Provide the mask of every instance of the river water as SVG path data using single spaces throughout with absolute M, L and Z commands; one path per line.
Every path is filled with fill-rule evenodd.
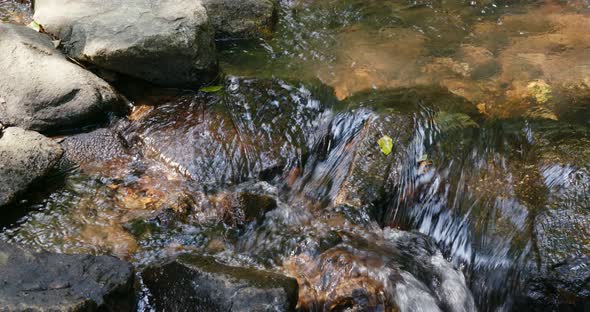
M 100 133 L 65 138 L 62 144 L 74 151 L 67 155 L 79 165 L 65 164 L 1 218 L 2 239 L 44 249 L 69 253 L 111 254 L 126 259 L 140 268 L 184 252 L 211 254 L 224 263 L 276 271 L 297 278 L 300 289 L 298 309 L 308 311 L 442 311 L 519 311 L 533 300 L 549 309 L 583 309 L 579 297 L 588 298 L 590 274 L 590 7 L 588 0 L 559 1 L 486 1 L 280 0 L 278 24 L 272 37 L 248 41 L 219 41 L 223 91 L 213 93 L 143 87 L 133 93 L 133 111 L 127 118 L 114 118 Z M 28 5 L 0 0 L 0 20 L 22 24 L 29 20 Z M 377 142 L 386 135 L 393 140 L 393 152 L 385 156 Z M 138 310 L 150 310 L 149 295 L 145 293 Z

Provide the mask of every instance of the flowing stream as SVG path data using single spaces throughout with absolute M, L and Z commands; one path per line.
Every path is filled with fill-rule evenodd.
M 553 282 L 569 285 L 590 275 L 590 3 L 586 0 L 554 1 L 502 1 L 280 0 L 278 24 L 272 38 L 219 42 L 223 91 L 214 93 L 141 87 L 132 97 L 134 108 L 130 116 L 113 119 L 103 130 L 62 138 L 73 164 L 66 162 L 26 198 L 2 212 L 0 239 L 64 253 L 111 254 L 130 261 L 139 268 L 187 252 L 212 255 L 226 264 L 271 270 L 295 277 L 300 284 L 298 309 L 305 311 L 342 311 L 353 306 L 359 311 L 509 311 L 521 309 L 534 294 L 552 302 L 540 285 Z M 28 5 L 0 0 L 0 20 L 25 24 L 30 18 Z M 394 147 L 388 156 L 379 149 L 378 140 L 390 136 Z M 140 311 L 151 310 L 147 291 L 138 304 Z

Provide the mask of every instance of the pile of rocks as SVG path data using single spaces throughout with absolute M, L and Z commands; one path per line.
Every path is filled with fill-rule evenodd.
M 197 87 L 201 83 L 211 81 L 218 73 L 214 38 L 250 38 L 267 34 L 272 30 L 277 4 L 271 0 L 253 0 L 237 2 L 221 0 L 191 1 L 161 0 L 148 2 L 142 1 L 103 1 L 41 0 L 34 3 L 35 21 L 42 25 L 45 34 L 21 25 L 0 24 L 0 72 L 0 124 L 9 127 L 0 141 L 0 179 L 10 182 L 0 185 L 0 206 L 4 206 L 55 165 L 62 152 L 57 144 L 31 130 L 46 134 L 72 129 L 106 118 L 109 113 L 124 108 L 124 98 L 107 82 L 80 64 L 84 64 L 101 72 L 106 71 L 142 79 L 159 85 Z
M 125 109 L 125 99 L 102 77 L 129 76 L 164 86 L 190 86 L 194 89 L 218 76 L 215 39 L 245 39 L 268 35 L 272 31 L 277 5 L 274 0 L 256 0 L 238 1 L 214 0 L 192 1 L 164 0 L 149 1 L 97 0 L 40 0 L 34 2 L 34 20 L 42 26 L 40 32 L 22 25 L 0 23 L 0 147 L 0 209 L 5 209 L 59 164 L 65 149 L 59 142 L 44 135 L 76 130 L 106 119 L 111 113 Z M 134 271 L 131 265 L 115 258 L 84 255 L 66 255 L 36 252 L 0 242 L 0 308 L 12 311 L 36 310 L 75 311 L 131 311 L 135 306 Z

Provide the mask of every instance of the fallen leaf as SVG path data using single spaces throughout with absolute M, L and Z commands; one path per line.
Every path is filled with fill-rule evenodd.
M 32 22 L 26 26 L 38 32 L 42 32 L 43 28 L 39 23 L 33 20 Z
M 386 135 L 383 136 L 383 137 L 378 140 L 378 144 L 383 154 L 388 155 L 392 152 L 393 146 L 393 142 L 392 138 Z
M 221 89 L 222 91 L 223 86 L 219 85 L 214 85 L 216 86 L 208 86 L 200 88 L 199 91 L 207 93 L 215 93 L 220 91 Z

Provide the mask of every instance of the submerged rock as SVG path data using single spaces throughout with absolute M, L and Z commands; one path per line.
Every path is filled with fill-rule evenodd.
M 277 200 L 277 208 L 267 213 L 261 225 L 239 237 L 234 251 L 241 253 L 238 259 L 255 262 L 265 267 L 279 267 L 288 275 L 297 278 L 299 286 L 299 309 L 306 311 L 341 311 L 347 309 L 351 311 L 416 311 L 421 309 L 436 311 L 475 311 L 474 300 L 463 274 L 445 259 L 432 240 L 424 235 L 389 229 L 384 230 L 361 210 L 347 205 L 319 207 L 316 200 L 308 201 L 295 197 L 288 202 Z
M 27 27 L 0 23 L 0 71 L 4 74 L 0 75 L 0 122 L 7 125 L 14 125 L 24 128 L 39 131 L 66 129 L 105 115 L 119 103 L 120 99 L 113 89 L 104 81 L 93 74 L 70 62 L 60 52 L 55 49 L 51 40 L 47 35 L 39 33 Z
M 507 120 L 483 123 L 478 127 L 445 130 L 448 118 L 428 114 L 418 120 L 419 125 L 405 164 L 406 170 L 393 195 L 393 204 L 389 209 L 389 224 L 408 226 L 432 237 L 455 263 L 461 263 L 473 270 L 471 285 L 479 307 L 493 307 L 518 303 L 516 310 L 535 307 L 540 310 L 556 310 L 560 307 L 579 308 L 588 302 L 588 262 L 589 252 L 587 223 L 589 212 L 588 144 L 590 136 L 587 128 L 566 122 Z M 422 154 L 431 155 L 427 171 L 412 158 Z M 527 297 L 523 305 L 521 296 Z
M 540 161 L 539 170 L 547 191 L 543 207 L 535 217 L 533 230 L 538 254 L 534 260 L 535 267 L 530 274 L 526 287 L 526 304 L 535 306 L 538 310 L 550 307 L 554 309 L 575 309 L 584 310 L 590 308 L 590 230 L 588 226 L 590 222 L 590 159 L 587 154 L 590 132 L 586 131 L 583 137 L 571 130 L 567 131 L 570 137 L 561 138 L 564 132 L 546 128 L 540 135 L 540 145 L 548 144 L 540 150 L 543 156 Z
M 154 1 L 135 0 L 131 1 L 113 0 L 102 1 L 96 0 L 37 0 L 35 4 L 35 20 L 41 24 L 47 32 L 59 38 L 65 52 L 76 60 L 162 85 L 190 85 L 196 83 L 209 81 L 215 73 L 217 64 L 213 39 L 213 32 L 205 9 L 199 1 L 158 0 Z
M 385 28 L 378 32 L 370 32 L 352 27 L 339 34 L 337 39 L 338 45 L 336 51 L 336 63 L 331 66 L 320 66 L 318 72 L 318 76 L 321 80 L 335 89 L 336 96 L 341 100 L 345 99 L 358 92 L 375 89 L 414 87 L 430 83 L 433 78 L 422 75 L 419 64 L 424 61 L 418 57 L 424 54 L 427 38 L 420 32 L 411 28 Z M 403 45 L 398 44 L 403 41 Z
M 455 116 L 457 111 L 468 111 L 471 104 L 441 88 L 413 88 L 360 93 L 344 102 L 350 107 L 348 111 L 335 115 L 323 136 L 316 146 L 306 162 L 301 175 L 292 186 L 311 198 L 337 206 L 344 205 L 359 208 L 372 208 L 386 200 L 383 195 L 396 186 L 409 168 L 405 162 L 409 152 L 416 163 L 422 155 L 413 155 L 412 140 L 416 131 L 420 131 L 420 126 L 416 122 L 415 110 L 420 109 L 444 116 Z M 380 150 L 378 142 L 384 135 L 392 139 L 392 151 L 386 155 Z M 446 117 L 451 127 L 460 127 L 451 117 Z M 458 115 L 477 125 L 467 114 Z
M 298 289 L 296 280 L 279 274 L 247 268 L 232 267 L 218 263 L 213 258 L 190 255 L 181 255 L 173 262 L 160 266 L 151 266 L 142 272 L 143 279 L 152 297 L 154 305 L 158 310 L 176 311 L 293 311 L 297 302 L 297 293 Z
M 276 0 L 246 0 L 242 1 L 228 0 L 203 0 L 203 4 L 207 10 L 212 25 L 216 33 L 216 37 L 224 39 L 240 39 L 253 38 L 267 36 L 271 33 L 276 16 L 277 4 Z
M 359 109 L 353 112 L 340 113 L 332 120 L 327 132 L 314 150 L 304 167 L 301 175 L 292 186 L 303 193 L 309 198 L 336 206 L 345 204 L 351 207 L 368 209 L 367 212 L 374 213 L 374 205 L 381 201 L 387 186 L 399 175 L 402 168 L 399 161 L 404 153 L 413 129 L 411 116 L 407 114 L 374 112 L 367 109 Z M 385 135 L 391 136 L 393 144 L 392 153 L 387 155 L 382 153 L 377 142 Z
M 215 94 L 198 94 L 192 97 L 187 96 L 159 106 L 133 121 L 123 132 L 130 143 L 140 143 L 144 149 L 144 153 L 162 161 L 198 182 L 208 184 L 226 183 L 231 184 L 240 182 L 248 178 L 270 179 L 296 164 L 300 163 L 313 144 L 324 119 L 323 108 L 319 101 L 303 86 L 296 87 L 279 80 L 266 80 L 229 78 L 225 86 L 225 90 Z
M 201 222 L 205 222 L 212 219 L 219 222 L 220 221 L 229 226 L 234 227 L 241 228 L 252 222 L 257 223 L 261 223 L 266 213 L 276 208 L 277 204 L 275 198 L 276 194 L 273 195 L 274 187 L 265 182 L 261 182 L 255 183 L 247 182 L 238 186 L 234 189 L 219 192 L 210 195 L 200 202 L 195 212 L 195 217 Z
M 449 263 L 436 248 L 433 242 L 424 235 L 394 230 L 388 228 L 380 234 L 355 232 L 339 231 L 341 242 L 317 255 L 304 253 L 288 258 L 284 265 L 284 270 L 297 278 L 300 286 L 299 305 L 303 310 L 340 311 L 346 309 L 354 311 L 475 311 L 475 303 L 463 274 Z
M 66 311 L 70 312 L 85 311 L 132 311 L 134 307 L 134 272 L 131 265 L 115 258 L 106 256 L 74 255 L 57 254 L 44 252 L 38 253 L 16 247 L 0 241 L 0 309 L 4 311 Z
M 21 193 L 26 190 L 31 183 L 47 174 L 50 169 L 57 163 L 63 152 L 59 144 L 49 139 L 38 133 L 18 128 L 12 127 L 0 132 L 0 182 L 0 206 L 5 205 L 12 201 Z

